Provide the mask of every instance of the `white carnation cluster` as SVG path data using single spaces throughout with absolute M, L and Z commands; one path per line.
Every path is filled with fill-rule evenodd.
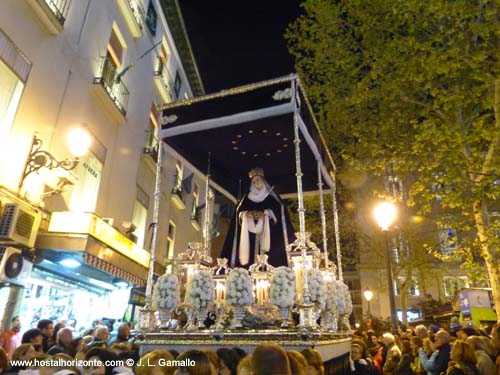
M 308 282 L 309 290 L 311 298 L 311 302 L 312 302 L 320 306 L 321 310 L 325 308 L 326 299 L 325 294 L 325 287 L 323 275 L 321 271 L 314 269 L 308 269 Z
M 353 308 L 352 304 L 351 297 L 348 287 L 344 282 L 337 280 L 338 299 L 337 308 L 338 314 L 339 316 L 346 315 L 351 315 Z
M 292 269 L 282 266 L 275 269 L 272 276 L 271 280 L 270 293 L 270 302 L 280 308 L 287 308 L 292 307 L 295 301 L 296 293 L 295 274 Z
M 212 282 L 212 274 L 207 271 L 200 271 L 192 276 L 190 281 L 189 288 L 189 300 L 191 304 L 196 308 L 205 308 L 213 301 L 214 297 L 214 290 Z
M 180 301 L 180 297 L 178 285 L 178 279 L 177 275 L 173 274 L 164 274 L 158 278 L 154 288 L 152 299 L 153 309 L 171 309 L 175 307 Z
M 248 306 L 253 303 L 252 282 L 249 273 L 246 269 L 240 268 L 236 268 L 230 271 L 226 283 L 226 304 L 233 306 Z
M 339 292 L 337 288 L 337 281 L 333 279 L 329 279 L 325 280 L 325 293 L 326 291 L 325 307 L 326 311 L 331 312 L 335 314 L 338 314 L 337 310 L 338 308 L 338 302 Z

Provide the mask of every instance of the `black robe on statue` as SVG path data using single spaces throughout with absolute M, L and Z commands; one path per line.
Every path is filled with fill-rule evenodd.
M 240 251 L 240 246 L 241 224 L 240 214 L 245 211 L 263 211 L 267 209 L 272 211 L 277 221 L 269 219 L 270 239 L 270 250 L 266 253 L 268 256 L 268 263 L 275 267 L 284 266 L 288 266 L 286 250 L 286 245 L 292 243 L 295 239 L 294 231 L 287 208 L 276 193 L 272 192 L 262 201 L 258 203 L 249 199 L 247 193 L 242 199 L 236 207 L 236 211 L 229 228 L 220 257 L 228 259 L 228 263 L 231 268 L 238 267 L 247 268 L 254 263 L 256 259 L 255 242 L 256 235 L 249 232 L 249 262 L 246 264 L 241 264 L 239 259 Z M 285 235 L 287 239 L 285 242 Z

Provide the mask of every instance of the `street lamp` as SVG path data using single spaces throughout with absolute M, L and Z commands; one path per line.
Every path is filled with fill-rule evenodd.
M 397 211 L 395 205 L 388 201 L 378 204 L 375 208 L 374 215 L 378 225 L 384 233 L 385 244 L 386 248 L 387 267 L 388 279 L 388 289 L 390 304 L 391 323 L 393 332 L 397 331 L 397 319 L 395 303 L 394 288 L 392 271 L 391 252 L 388 237 L 388 231 L 390 226 L 395 220 Z
M 370 304 L 370 302 L 373 297 L 373 292 L 371 290 L 367 289 L 366 289 L 363 294 L 367 302 L 368 308 L 368 317 L 372 316 L 371 315 Z
M 68 171 L 73 170 L 78 164 L 79 158 L 85 154 L 90 146 L 91 142 L 91 138 L 88 132 L 84 129 L 80 128 L 75 128 L 68 135 L 68 146 L 74 158 L 68 158 L 59 162 L 50 152 L 41 149 L 43 145 L 43 141 L 34 134 L 33 139 L 30 149 L 18 187 L 18 192 L 20 192 L 27 176 L 34 172 L 39 172 L 40 169 L 45 168 L 50 169 L 61 168 Z

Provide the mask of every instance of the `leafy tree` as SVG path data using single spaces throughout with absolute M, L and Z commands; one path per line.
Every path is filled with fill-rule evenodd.
M 439 224 L 457 229 L 462 239 L 471 234 L 473 239 L 456 253 L 471 266 L 480 256 L 486 266 L 496 306 L 500 306 L 500 265 L 498 200 L 500 193 L 500 55 L 500 4 L 491 0 L 420 1 L 416 0 L 306 0 L 303 5 L 306 13 L 291 25 L 286 35 L 300 75 L 314 104 L 327 137 L 344 164 L 363 173 L 383 175 L 387 166 L 391 166 L 398 174 L 410 180 L 408 201 L 423 217 L 436 218 Z

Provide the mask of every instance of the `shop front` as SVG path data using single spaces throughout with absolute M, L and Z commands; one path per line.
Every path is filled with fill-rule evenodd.
M 143 287 L 146 283 L 150 254 L 96 215 L 91 213 L 55 212 L 51 217 L 47 231 L 39 232 L 36 243 L 36 257 L 31 276 L 27 283 L 21 308 L 21 315 L 28 324 L 43 318 L 67 321 L 74 324 L 77 329 L 91 326 L 92 321 L 98 319 L 126 319 L 131 317 L 130 292 L 132 288 Z

